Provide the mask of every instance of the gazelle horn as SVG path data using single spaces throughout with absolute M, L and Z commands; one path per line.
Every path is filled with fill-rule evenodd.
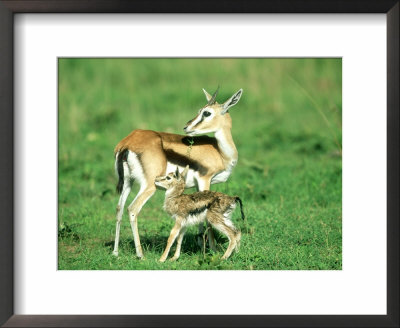
M 208 103 L 208 105 L 212 105 L 215 104 L 216 100 L 216 97 L 218 93 L 220 87 L 219 85 L 216 91 L 215 91 Z

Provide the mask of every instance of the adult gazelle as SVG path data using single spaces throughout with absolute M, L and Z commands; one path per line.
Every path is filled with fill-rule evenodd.
M 242 94 L 242 88 L 238 91 L 224 103 L 220 104 L 216 102 L 217 90 L 212 96 L 203 89 L 208 102 L 193 119 L 188 122 L 184 128 L 186 135 L 182 135 L 146 130 L 135 130 L 119 142 L 115 148 L 115 168 L 119 178 L 117 190 L 120 194 L 116 217 L 116 234 L 113 254 L 117 256 L 121 221 L 125 203 L 130 192 L 133 181 L 139 182 L 140 190 L 128 208 L 128 212 L 135 245 L 136 253 L 139 258 L 143 257 L 138 230 L 138 216 L 143 206 L 154 193 L 156 189 L 154 182 L 157 176 L 165 175 L 169 172 L 174 171 L 178 165 L 181 172 L 189 164 L 189 169 L 185 180 L 186 188 L 197 187 L 199 191 L 209 190 L 211 184 L 226 182 L 237 162 L 238 153 L 231 135 L 232 121 L 228 110 L 238 102 Z M 211 229 L 207 229 L 210 247 L 215 249 L 215 243 Z M 205 133 L 214 133 L 215 137 L 197 136 Z

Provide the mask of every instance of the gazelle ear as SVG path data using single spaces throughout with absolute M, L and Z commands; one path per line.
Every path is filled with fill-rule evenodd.
M 182 179 L 183 178 L 186 178 L 187 172 L 188 174 L 189 166 L 190 165 L 187 165 L 181 174 Z
M 175 178 L 178 179 L 180 178 L 180 175 L 178 165 L 176 168 L 175 174 Z
M 243 91 L 241 88 L 240 90 L 236 92 L 233 96 L 224 103 L 222 105 L 223 110 L 222 108 L 221 114 L 225 114 L 229 109 L 231 107 L 235 105 L 239 101 Z
M 206 97 L 207 101 L 208 103 L 212 97 L 203 87 L 203 91 Z

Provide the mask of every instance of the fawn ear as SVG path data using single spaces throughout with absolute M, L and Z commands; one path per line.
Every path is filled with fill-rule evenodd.
M 178 179 L 180 178 L 180 175 L 178 165 L 176 168 L 175 174 L 175 178 Z
M 189 166 L 190 165 L 187 165 L 181 174 L 182 177 L 185 178 L 186 178 L 187 172 L 188 174 Z

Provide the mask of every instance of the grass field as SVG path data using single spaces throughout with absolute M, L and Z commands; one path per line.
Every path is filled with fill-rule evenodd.
M 342 266 L 342 194 L 341 121 L 342 113 L 341 90 L 342 73 L 341 59 L 59 59 L 59 150 L 58 265 L 61 270 L 99 269 L 103 270 L 162 269 L 194 270 L 199 269 L 250 270 L 340 270 Z M 199 247 L 196 241 L 197 227 L 190 228 L 184 238 L 180 260 L 174 262 L 158 263 L 174 221 L 161 209 L 165 193 L 159 190 L 145 205 L 138 218 L 139 231 L 145 256 L 144 260 L 136 259 L 129 221 L 125 210 L 121 230 L 120 254 L 118 258 L 111 256 L 115 232 L 115 210 L 119 195 L 115 191 L 116 181 L 113 150 L 118 141 L 136 128 L 181 133 L 184 125 L 206 102 L 201 88 L 213 92 L 220 83 L 221 87 L 217 101 L 223 102 L 241 87 L 244 91 L 241 100 L 230 112 L 233 120 L 232 134 L 239 153 L 239 161 L 227 183 L 212 186 L 212 190 L 240 196 L 243 200 L 247 221 L 242 221 L 238 209 L 233 217 L 234 224 L 242 230 L 241 250 L 226 261 L 219 260 L 228 244 L 225 237 L 216 233 L 219 251 L 215 253 Z M 127 200 L 129 205 L 138 190 L 137 185 Z

